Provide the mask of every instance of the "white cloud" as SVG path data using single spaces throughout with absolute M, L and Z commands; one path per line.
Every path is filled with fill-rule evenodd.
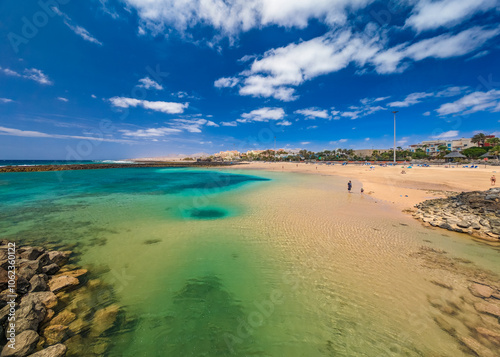
M 420 98 L 421 99 L 435 95 L 433 94 L 435 93 L 416 92 L 418 93 L 413 93 L 408 95 L 403 101 L 397 101 L 386 104 L 391 107 L 407 107 L 421 102 Z
M 23 73 L 25 73 L 23 77 L 37 82 L 41 84 L 47 85 L 51 85 L 53 84 L 51 80 L 40 70 L 38 69 L 32 68 L 30 69 L 25 69 Z
M 35 68 L 25 69 L 23 70 L 23 74 L 21 74 L 8 68 L 4 68 L 0 67 L 0 71 L 9 76 L 25 78 L 26 79 L 32 80 L 44 85 L 52 85 L 53 83 L 49 78 L 48 76 L 44 74 L 41 70 Z
M 276 125 L 283 126 L 289 126 L 293 124 L 290 121 L 284 120 L 285 121 L 277 122 Z
M 459 131 L 455 130 L 449 130 L 451 131 L 444 132 L 438 135 L 433 136 L 430 138 L 435 139 L 448 139 L 455 138 L 459 136 Z
M 498 0 L 476 0 L 472 1 L 464 0 L 419 0 L 416 4 L 410 16 L 407 20 L 405 25 L 413 28 L 419 31 L 431 30 L 441 27 L 450 27 L 462 23 L 476 14 L 485 12 L 494 9 L 498 9 Z
M 311 143 L 311 142 L 304 141 L 304 142 L 299 143 L 302 145 L 307 145 Z
M 0 125 L 0 135 L 16 136 L 21 137 L 44 138 L 69 139 L 81 139 L 93 141 L 109 142 L 122 143 L 131 143 L 132 141 L 128 140 L 118 139 L 114 139 L 98 137 L 86 136 L 72 135 L 50 134 L 37 131 L 27 131 L 13 128 L 1 127 Z
M 123 136 L 129 137 L 142 138 L 151 138 L 160 137 L 171 134 L 175 133 L 179 133 L 182 131 L 179 129 L 164 127 L 159 128 L 140 129 L 135 131 L 131 130 L 119 130 Z
M 327 110 L 320 109 L 316 108 L 310 108 L 306 109 L 297 110 L 293 113 L 304 115 L 307 119 L 317 119 L 315 118 L 329 119 L 330 117 Z
M 174 119 L 170 121 L 170 123 L 172 128 L 187 131 L 193 133 L 197 133 L 201 132 L 201 128 L 206 125 L 209 126 L 218 127 L 219 125 L 211 121 L 204 119 Z
M 425 112 L 422 114 L 425 116 L 430 116 L 431 114 L 431 112 L 429 111 Z
M 476 92 L 468 94 L 459 99 L 454 102 L 443 104 L 436 110 L 439 115 L 462 114 L 471 114 L 480 111 L 500 112 L 500 90 L 491 90 L 487 92 Z
M 92 94 L 91 97 L 94 99 L 98 98 L 95 96 L 97 95 Z
M 94 43 L 98 45 L 102 46 L 102 43 L 94 37 L 84 28 L 75 24 L 69 16 L 59 10 L 58 7 L 52 7 L 52 9 L 55 13 L 63 18 L 63 21 L 65 25 L 69 28 L 76 34 L 82 38 L 86 41 Z
M 64 102 L 68 102 L 69 100 L 67 98 L 61 97 L 57 97 L 57 99 Z
M 468 90 L 470 88 L 467 86 L 452 86 L 447 88 L 436 93 L 437 98 L 438 97 L 448 97 L 457 96 L 462 94 Z
M 234 0 L 230 1 L 218 0 L 195 0 L 191 1 L 175 0 L 125 0 L 125 2 L 137 11 L 143 27 L 147 28 L 155 34 L 174 28 L 182 32 L 195 27 L 200 24 L 213 27 L 219 33 L 225 36 L 233 37 L 242 31 L 274 25 L 289 27 L 306 28 L 310 19 L 317 19 L 331 26 L 345 23 L 349 12 L 362 8 L 374 0 L 318 0 L 313 2 L 308 1 L 258 0 Z
M 225 126 L 235 127 L 237 126 L 237 122 L 236 121 L 233 121 L 229 122 L 220 122 L 220 125 Z
M 306 127 L 307 130 L 311 129 L 315 129 L 319 127 L 315 125 L 314 126 L 310 126 Z
M 163 90 L 163 88 L 160 84 L 153 80 L 148 77 L 145 77 L 139 80 L 140 85 L 139 83 L 137 86 L 138 87 L 148 89 L 152 88 L 158 90 Z
M 4 68 L 0 67 L 0 71 L 1 71 L 6 75 L 16 77 L 22 77 L 21 74 L 18 73 L 8 68 Z
M 346 28 L 331 32 L 319 37 L 267 51 L 262 55 L 253 60 L 249 68 L 243 71 L 234 77 L 219 79 L 216 83 L 220 86 L 239 86 L 239 94 L 267 98 L 271 97 L 283 101 L 291 101 L 297 99 L 296 88 L 305 82 L 320 76 L 339 71 L 353 63 L 358 67 L 360 75 L 372 67 L 379 74 L 399 73 L 404 71 L 412 61 L 420 61 L 427 58 L 443 59 L 466 55 L 475 51 L 480 48 L 489 40 L 500 34 L 500 28 L 474 27 L 455 34 L 445 34 L 411 43 L 401 43 L 388 48 L 388 35 L 386 30 L 377 29 L 370 23 L 362 33 L 356 33 Z M 388 98 L 380 96 L 379 102 Z
M 237 121 L 242 123 L 259 122 L 267 122 L 270 120 L 280 120 L 284 118 L 285 114 L 284 110 L 281 108 L 273 108 L 266 107 L 254 110 L 249 113 L 245 113 L 241 115 L 242 119 L 237 119 Z
M 0 96 L 0 103 L 8 103 L 13 102 L 13 100 L 8 98 L 1 98 Z
M 179 114 L 184 112 L 184 109 L 190 105 L 187 103 L 181 103 L 158 101 L 151 101 L 141 100 L 133 98 L 121 97 L 113 97 L 109 99 L 109 100 L 113 106 L 121 108 L 136 107 L 140 106 L 144 108 L 169 114 Z
M 218 88 L 231 88 L 235 86 L 239 83 L 239 79 L 238 78 L 230 77 L 222 77 L 214 82 L 214 86 Z
M 370 141 L 370 138 L 368 137 L 363 140 L 367 141 Z

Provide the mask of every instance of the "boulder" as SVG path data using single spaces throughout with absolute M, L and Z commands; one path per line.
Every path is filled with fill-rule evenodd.
M 476 283 L 475 283 L 468 287 L 471 294 L 477 297 L 484 298 L 489 298 L 492 294 L 494 291 L 491 287 L 484 285 Z
M 30 288 L 30 284 L 28 280 L 25 277 L 16 275 L 16 289 L 17 293 L 22 295 L 28 293 L 28 292 Z
M 54 317 L 50 323 L 52 325 L 63 325 L 67 326 L 68 325 L 76 319 L 76 314 L 66 310 L 62 310 L 58 315 Z
M 54 263 L 47 265 L 42 268 L 42 272 L 48 275 L 52 275 L 56 273 L 60 270 L 60 266 L 58 264 Z
M 20 306 L 16 313 L 16 333 L 18 334 L 26 330 L 30 330 L 37 331 L 40 323 L 42 322 L 45 317 L 46 313 L 46 308 L 40 303 L 35 303 L 31 302 L 31 303 Z
M 37 274 L 32 277 L 29 282 L 30 283 L 30 287 L 29 292 L 35 292 L 46 291 L 47 289 L 47 279 L 48 281 L 47 275 L 43 274 Z
M 67 349 L 66 345 L 61 344 L 57 344 L 47 348 L 30 355 L 27 357 L 61 357 L 65 356 Z
M 1 267 L 0 268 L 0 290 L 2 291 L 8 287 L 8 279 L 9 281 L 8 275 L 8 271 L 5 269 Z
M 88 273 L 88 270 L 86 269 L 75 269 L 77 270 L 64 271 L 66 272 L 57 275 L 56 277 L 61 276 L 69 276 L 77 278 L 84 276 Z
M 55 314 L 54 310 L 51 309 L 47 309 L 47 312 L 45 317 L 43 321 L 42 320 L 42 324 L 44 324 L 50 321 L 51 321 Z
M 492 343 L 498 346 L 500 346 L 500 333 L 493 331 L 490 330 L 483 327 L 477 327 L 476 330 L 478 334 Z
M 470 337 L 460 337 L 459 340 L 479 357 L 495 357 L 495 354 L 476 340 Z
M 39 335 L 35 331 L 31 330 L 27 330 L 20 333 L 16 336 L 16 341 L 14 349 L 10 348 L 8 344 L 4 346 L 4 347 L 0 355 L 2 357 L 23 357 L 29 355 L 36 347 L 37 343 L 39 339 Z
M 30 293 L 24 296 L 21 301 L 21 306 L 32 303 L 40 303 L 44 305 L 48 310 L 57 306 L 58 300 L 54 293 L 53 293 L 49 291 L 44 291 L 42 292 L 36 292 Z
M 475 309 L 479 312 L 495 316 L 496 317 L 500 317 L 500 307 L 499 305 L 487 302 L 482 302 L 474 304 Z
M 62 291 L 67 291 L 72 289 L 79 285 L 80 283 L 78 279 L 74 277 L 66 275 L 62 275 L 62 276 L 53 277 L 50 279 L 48 284 L 51 291 L 56 293 Z
M 54 263 L 60 266 L 64 265 L 67 261 L 72 253 L 71 251 L 52 251 L 48 253 L 49 257 L 50 264 Z
M 78 335 L 89 330 L 90 326 L 89 323 L 84 320 L 80 318 L 79 318 L 75 320 L 69 325 L 69 328 L 73 334 Z
M 119 312 L 119 305 L 114 304 L 105 308 L 98 310 L 94 315 L 91 328 L 91 336 L 97 337 L 103 334 L 113 326 L 116 320 L 117 316 Z
M 19 260 L 18 263 L 17 275 L 24 277 L 26 280 L 30 280 L 34 275 L 40 273 L 41 271 L 41 266 L 39 261 L 35 260 Z
M 32 260 L 36 260 L 39 256 L 43 254 L 45 250 L 43 248 L 37 247 L 22 247 L 17 250 L 18 255 L 20 259 Z
M 50 345 L 54 345 L 61 342 L 62 341 L 67 337 L 68 333 L 68 326 L 60 325 L 50 325 L 44 329 L 42 333 L 46 340 L 46 344 L 50 346 Z

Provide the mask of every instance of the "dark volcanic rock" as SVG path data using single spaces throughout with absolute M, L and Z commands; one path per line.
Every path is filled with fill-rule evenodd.
M 455 196 L 439 199 L 428 200 L 416 205 L 417 211 L 414 215 L 414 217 L 434 226 L 461 233 L 467 233 L 484 238 L 500 238 L 500 188 L 493 188 L 487 191 L 464 192 Z

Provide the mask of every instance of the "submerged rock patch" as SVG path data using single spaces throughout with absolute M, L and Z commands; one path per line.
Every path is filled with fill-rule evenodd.
M 226 216 L 227 216 L 228 212 L 224 210 L 216 208 L 205 208 L 203 209 L 193 209 L 188 212 L 188 216 L 191 218 L 198 219 L 213 219 L 222 218 Z

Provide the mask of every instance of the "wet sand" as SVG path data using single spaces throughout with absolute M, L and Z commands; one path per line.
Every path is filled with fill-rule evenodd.
M 500 167 L 482 165 L 476 169 L 464 168 L 457 166 L 445 168 L 444 166 L 436 167 L 420 167 L 414 166 L 410 169 L 405 168 L 406 174 L 401 174 L 403 164 L 395 167 L 385 167 L 377 166 L 372 170 L 367 166 L 363 166 L 351 164 L 344 166 L 340 164 L 330 165 L 322 165 L 299 163 L 273 163 L 253 162 L 246 165 L 240 165 L 237 169 L 251 169 L 272 171 L 297 172 L 328 176 L 332 175 L 346 177 L 346 191 L 348 179 L 353 181 L 353 193 L 359 194 L 362 187 L 364 189 L 364 193 L 384 202 L 393 205 L 402 210 L 411 208 L 416 204 L 431 198 L 445 197 L 446 192 L 456 192 L 480 190 L 486 190 L 492 187 L 490 183 L 490 177 L 494 175 L 498 176 L 500 172 Z

